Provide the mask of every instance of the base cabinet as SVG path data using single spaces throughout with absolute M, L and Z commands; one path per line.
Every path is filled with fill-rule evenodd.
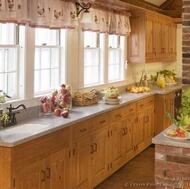
M 174 112 L 173 92 L 170 92 L 170 93 L 162 95 L 157 94 L 155 98 L 156 98 L 155 105 L 155 115 L 156 113 L 155 120 L 155 126 L 154 131 L 155 129 L 155 135 L 159 134 L 161 132 L 172 124 L 172 122 L 171 120 L 167 118 L 166 113 L 168 111 L 173 114 Z
M 1 178 L 0 179 L 0 188 L 7 189 L 92 189 L 95 187 L 139 153 L 151 144 L 151 140 L 154 132 L 154 95 L 120 107 L 103 114 L 91 118 L 47 135 L 12 148 L 8 148 L 0 147 L 0 153 L 1 157 L 0 162 L 3 166 L 0 167 Z M 164 98 L 166 110 L 169 106 L 170 98 L 168 96 Z M 8 171 L 6 177 L 2 174 L 4 170 Z
M 53 154 L 48 157 L 44 158 L 33 163 L 16 168 L 13 177 L 14 177 L 13 186 L 16 189 L 32 189 L 30 188 L 39 189 L 67 189 L 69 186 L 69 174 L 70 170 L 69 163 L 69 154 L 67 149 L 63 149 Z

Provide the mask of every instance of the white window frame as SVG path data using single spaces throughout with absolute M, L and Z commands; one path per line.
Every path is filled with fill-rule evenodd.
M 45 49 L 49 49 L 51 53 L 51 49 L 57 49 L 58 55 L 58 62 L 59 62 L 57 67 L 51 68 L 51 66 L 45 70 L 49 70 L 50 72 L 54 69 L 57 69 L 58 73 L 59 73 L 58 78 L 57 85 L 51 86 L 51 84 L 50 83 L 50 88 L 47 90 L 36 92 L 34 92 L 34 96 L 37 96 L 42 95 L 48 93 L 50 93 L 53 89 L 57 89 L 59 85 L 61 82 L 65 83 L 66 77 L 66 71 L 65 60 L 66 56 L 65 43 L 66 33 L 63 32 L 63 30 L 60 30 L 56 31 L 57 38 L 56 39 L 56 45 L 49 45 L 45 44 L 39 45 L 35 45 L 35 48 Z M 40 72 L 44 70 L 44 69 L 35 69 L 34 67 L 34 72 L 36 71 L 40 71 Z M 34 79 L 34 86 L 35 84 L 35 77 Z M 50 59 L 50 65 L 51 63 L 52 59 L 51 61 Z M 62 38 L 62 37 L 64 37 L 63 41 Z M 51 54 L 50 52 L 50 56 L 51 58 Z M 43 81 L 41 84 L 43 85 Z M 46 81 L 49 82 L 51 81 Z
M 118 86 L 122 86 L 126 81 L 125 63 L 126 57 L 127 56 L 125 52 L 127 52 L 127 44 L 127 37 L 121 36 L 124 39 L 120 40 L 120 45 L 118 48 L 120 52 L 120 60 L 119 71 L 121 75 L 120 79 L 114 80 L 115 81 L 110 81 L 108 80 L 109 60 L 108 56 L 109 54 L 108 39 L 108 35 L 106 34 L 100 34 L 103 36 L 101 40 L 100 41 L 100 65 L 101 76 L 100 77 L 100 83 L 95 85 L 87 86 L 84 85 L 84 53 L 85 49 L 84 44 L 84 35 L 82 31 L 81 30 L 79 37 L 80 37 L 79 42 L 80 43 L 79 48 L 79 63 L 80 67 L 79 72 L 79 90 L 87 89 L 89 88 L 93 89 L 93 87 L 101 87 L 108 86 L 116 84 Z
M 21 96 L 19 90 L 23 85 L 21 78 L 23 75 L 23 70 L 21 69 L 20 68 L 24 65 L 22 64 L 23 56 L 21 48 L 23 48 L 20 41 L 19 42 L 20 37 L 19 34 L 20 26 L 19 26 L 16 24 L 14 24 L 14 32 L 12 37 L 13 39 L 13 44 L 0 44 L 0 48 L 5 50 L 5 53 L 4 53 L 2 57 L 3 59 L 1 65 L 4 61 L 4 68 L 2 73 L 4 76 L 3 83 L 4 81 L 4 86 L 2 90 L 10 96 L 11 96 L 11 99 L 12 100 L 19 99 Z M 7 53 L 6 52 L 9 49 L 15 49 L 15 59 L 13 60 L 15 64 L 15 70 L 10 71 L 6 70 L 5 65 L 5 60 L 9 58 Z M 13 91 L 8 87 L 9 85 L 7 78 L 9 73 L 10 74 L 13 73 L 15 74 L 14 81 L 16 83 L 12 84 L 17 87 L 14 87 Z M 10 100 L 10 99 L 6 99 L 9 100 Z M 8 64 L 7 66 L 9 66 Z

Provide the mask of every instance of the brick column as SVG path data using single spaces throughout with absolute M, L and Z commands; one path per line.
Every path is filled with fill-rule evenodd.
M 183 89 L 190 86 L 190 0 L 183 0 L 182 17 L 182 85 Z
M 155 189 L 190 189 L 190 149 L 168 146 L 160 145 L 156 145 L 155 148 L 155 180 L 156 186 L 155 184 Z

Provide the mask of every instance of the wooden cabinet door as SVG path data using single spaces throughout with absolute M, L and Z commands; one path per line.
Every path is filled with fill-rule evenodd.
M 146 109 L 144 116 L 144 139 L 145 137 L 144 141 L 146 146 L 149 146 L 151 143 L 154 133 L 154 108 L 155 107 L 151 106 L 150 107 Z
M 155 22 L 154 24 L 155 20 L 154 18 L 151 14 L 151 16 L 147 16 L 146 19 L 146 62 L 154 62 L 155 60 L 156 51 L 155 42 L 155 35 L 154 37 L 155 33 L 154 32 L 155 28 L 154 29 Z
M 76 189 L 86 189 L 90 188 L 90 170 L 89 172 L 90 166 L 90 137 L 84 137 L 86 138 L 82 138 L 73 145 L 73 149 L 72 152 L 73 156 L 72 161 L 72 182 L 71 180 L 73 187 L 71 188 Z
M 163 50 L 162 49 L 162 40 L 161 35 L 162 37 L 161 33 L 162 35 L 162 20 L 157 18 L 155 20 L 154 26 L 155 28 L 154 33 L 155 31 L 155 35 L 156 51 L 156 60 L 158 61 L 162 60 L 163 56 L 162 55 Z
M 134 127 L 133 117 L 135 116 L 131 115 L 123 119 L 122 124 L 123 124 L 122 131 L 121 131 L 123 142 L 122 140 L 122 145 L 121 149 L 123 150 L 124 163 L 125 163 L 132 158 L 133 154 L 133 125 Z
M 162 23 L 161 39 L 161 44 L 162 44 L 161 48 L 162 56 L 163 60 L 168 60 L 169 58 L 169 42 L 168 44 L 169 38 L 169 28 L 170 24 L 168 20 L 163 20 Z
M 23 165 L 23 169 L 19 166 L 18 170 L 17 168 L 15 168 L 14 175 L 14 188 L 17 189 L 46 189 L 46 172 L 44 169 L 44 168 L 46 164 L 46 159 L 43 159 L 27 165 Z
M 90 167 L 91 171 L 91 179 L 92 187 L 94 187 L 98 184 L 102 182 L 106 177 L 108 173 L 108 167 L 107 169 L 108 163 L 108 132 L 107 127 L 98 131 L 92 135 L 91 140 L 91 146 L 90 144 L 91 150 L 91 163 Z
M 119 168 L 122 165 L 123 159 L 122 144 L 123 140 L 121 136 L 122 126 L 122 120 L 115 122 L 111 124 L 111 127 L 109 141 L 109 153 L 110 159 L 109 168 L 111 172 L 113 172 Z
M 144 120 L 144 111 L 140 111 L 142 112 L 139 112 L 137 117 L 134 118 L 134 122 L 133 135 L 133 141 L 134 147 L 133 145 L 134 153 L 135 155 L 142 151 L 142 150 L 144 147 L 144 124 L 143 126 Z
M 45 168 L 46 174 L 46 180 L 48 188 L 49 189 L 66 189 L 70 188 L 70 184 L 69 180 L 70 176 L 70 161 L 69 152 L 69 148 L 68 148 L 57 151 L 48 158 L 48 162 Z
M 177 31 L 176 27 L 177 27 L 175 23 L 171 23 L 169 29 L 169 56 L 171 61 L 175 61 L 176 59 L 177 53 L 176 49 L 177 50 L 176 46 L 177 40 Z

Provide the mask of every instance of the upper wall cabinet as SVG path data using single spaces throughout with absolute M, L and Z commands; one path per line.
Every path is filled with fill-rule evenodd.
M 177 53 L 176 52 L 176 25 L 173 21 L 172 18 L 155 13 L 151 12 L 134 12 L 130 18 L 131 26 L 132 31 L 129 37 L 128 44 L 128 59 L 130 63 L 148 63 L 164 61 L 175 61 Z

